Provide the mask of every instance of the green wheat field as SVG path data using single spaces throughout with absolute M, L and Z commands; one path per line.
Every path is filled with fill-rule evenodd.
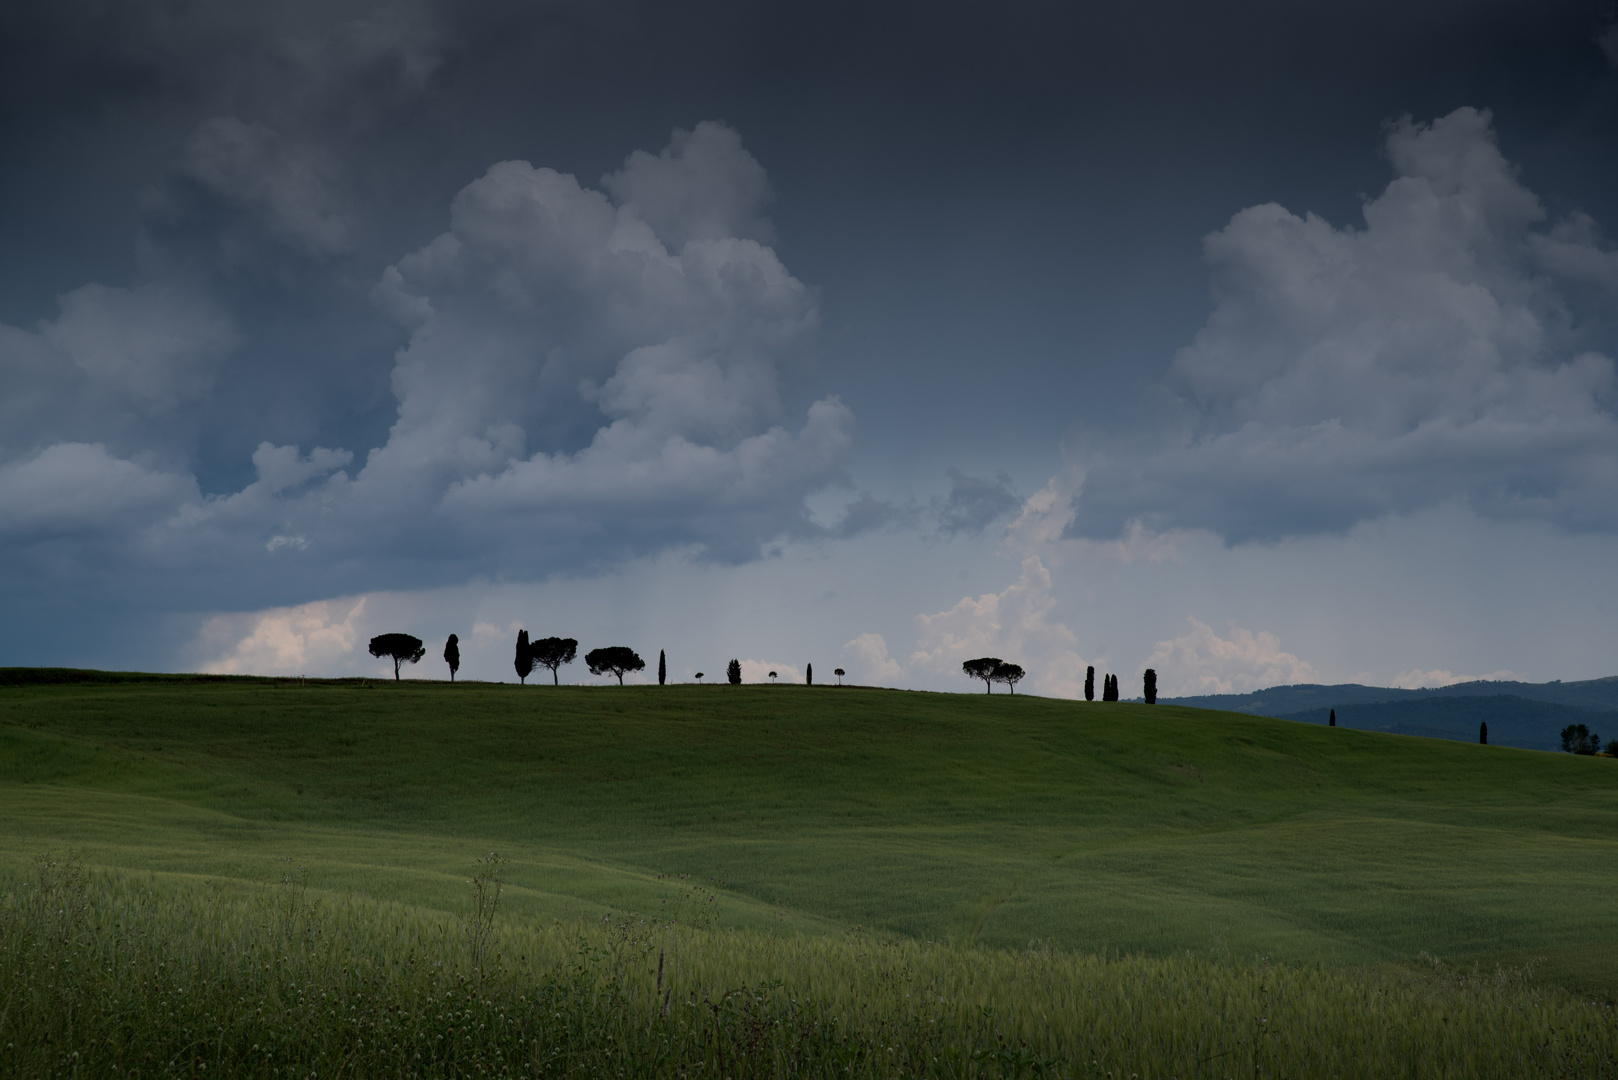
M 1336 729 L 1188 708 L 804 686 L 567 688 L 441 683 L 136 677 L 67 682 L 13 670 L 0 686 L 0 1076 L 662 1076 L 687 1078 L 821 1076 L 1403 1077 L 1618 1076 L 1618 761 Z

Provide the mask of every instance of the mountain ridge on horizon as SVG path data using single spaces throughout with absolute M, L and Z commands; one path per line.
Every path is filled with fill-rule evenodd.
M 1581 722 L 1594 731 L 1618 736 L 1618 676 L 1571 682 L 1528 683 L 1511 680 L 1471 680 L 1444 687 L 1412 689 L 1346 684 L 1294 684 L 1277 686 L 1245 694 L 1205 695 L 1161 700 L 1165 703 L 1238 712 L 1314 724 L 1325 724 L 1334 709 L 1338 727 L 1424 737 L 1475 742 L 1481 724 L 1488 724 L 1490 744 L 1556 752 L 1561 746 L 1561 729 Z
M 1490 697 L 1509 696 L 1596 711 L 1618 711 L 1618 675 L 1578 681 L 1534 683 L 1512 680 L 1471 680 L 1440 687 L 1414 689 L 1370 686 L 1356 683 L 1332 684 L 1304 683 L 1279 685 L 1242 694 L 1196 695 L 1159 699 L 1164 703 L 1277 717 L 1314 708 L 1457 697 Z

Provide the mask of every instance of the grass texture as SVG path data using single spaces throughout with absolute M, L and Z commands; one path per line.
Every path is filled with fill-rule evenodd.
M 1612 1010 L 1529 982 L 1519 973 L 1467 974 L 1430 960 L 1417 972 L 1071 953 L 1043 949 L 993 950 L 848 934 L 839 938 L 714 929 L 698 889 L 691 919 L 606 918 L 590 926 L 501 922 L 496 908 L 469 901 L 459 919 L 372 900 L 311 898 L 296 872 L 270 887 L 162 886 L 106 876 L 46 858 L 35 879 L 14 886 L 0 912 L 0 1073 L 31 1077 L 770 1077 L 1590 1077 L 1618 1076 L 1618 1030 Z M 499 898 L 481 873 L 484 900 Z
M 1359 732 L 1175 707 L 806 687 L 525 688 L 482 684 L 148 680 L 0 686 L 0 868 L 8 882 L 2 981 L 35 989 L 6 997 L 6 1053 L 19 1053 L 18 1024 L 84 1023 L 50 1044 L 101 1063 L 175 1076 L 209 1059 L 174 1042 L 184 1029 L 231 1075 L 331 1075 L 356 1053 L 345 1075 L 480 1075 L 473 1066 L 522 1075 L 1014 1075 L 1050 1065 L 1057 1075 L 1599 1075 L 1610 1066 L 1618 972 L 1618 761 Z M 370 1021 L 271 1029 L 239 1012 L 246 1000 L 285 1003 L 298 988 L 349 1003 Z M 432 1019 L 473 985 L 507 1032 L 432 1059 Z M 501 910 L 482 958 L 465 932 L 474 857 L 501 853 Z M 50 867 L 70 848 L 91 868 L 71 931 L 46 933 Z M 397 1056 L 380 1058 L 382 1014 L 414 1018 Z M 0 1074 L 45 1075 L 70 1059 L 0 1058 Z M 304 932 L 268 918 L 295 879 Z M 646 991 L 653 946 L 665 956 L 665 999 Z M 1392 1068 L 1424 1039 L 1436 1048 L 1414 1072 Z M 148 998 L 199 1011 L 159 1022 Z M 287 1053 L 252 1064 L 266 1038 Z

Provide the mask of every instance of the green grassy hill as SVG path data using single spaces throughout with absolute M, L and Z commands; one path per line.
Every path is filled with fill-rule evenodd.
M 1560 730 L 1571 724 L 1584 723 L 1593 733 L 1618 732 L 1618 713 L 1586 709 L 1506 695 L 1492 696 L 1463 696 L 1347 705 L 1336 709 L 1338 727 L 1475 742 L 1479 734 L 1479 724 L 1487 723 L 1490 744 L 1548 751 L 1561 751 Z M 1332 709 L 1318 708 L 1286 715 L 1282 719 L 1325 725 L 1329 720 Z
M 1618 761 L 1386 735 L 1187 708 L 816 687 L 527 688 L 448 683 L 282 683 L 260 680 L 27 683 L 0 685 L 0 855 L 16 873 L 41 851 L 77 849 L 90 864 L 214 879 L 274 880 L 293 859 L 314 887 L 449 909 L 463 897 L 472 859 L 492 848 L 510 859 L 508 909 L 519 920 L 707 904 L 721 924 L 833 933 L 855 925 L 913 938 L 1023 947 L 1036 940 L 1060 947 L 1358 964 L 1409 961 L 1424 950 L 1452 962 L 1521 965 L 1576 988 L 1618 994 L 1618 935 L 1610 905 L 1618 889 Z

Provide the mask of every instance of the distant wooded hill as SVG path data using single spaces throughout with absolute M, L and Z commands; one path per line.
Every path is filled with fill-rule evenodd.
M 1560 730 L 1569 724 L 1583 723 L 1606 738 L 1618 738 L 1618 676 L 1575 682 L 1528 683 L 1513 681 L 1474 681 L 1441 688 L 1413 690 L 1348 684 L 1330 685 L 1306 684 L 1279 686 L 1242 695 L 1206 695 L 1172 699 L 1166 703 L 1240 712 L 1325 725 L 1332 708 L 1341 727 L 1475 742 L 1480 723 L 1488 722 L 1490 743 L 1541 750 L 1560 750 Z

